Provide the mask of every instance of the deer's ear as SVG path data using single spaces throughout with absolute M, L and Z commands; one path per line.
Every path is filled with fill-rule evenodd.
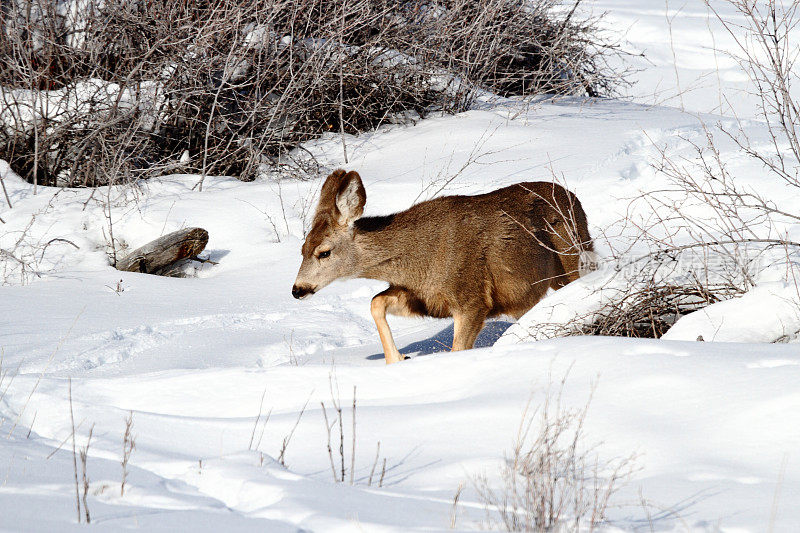
M 343 226 L 349 225 L 362 216 L 366 199 L 366 193 L 359 174 L 354 171 L 350 171 L 342 179 L 339 186 L 336 197 L 336 206 L 339 214 L 338 219 L 338 223 Z

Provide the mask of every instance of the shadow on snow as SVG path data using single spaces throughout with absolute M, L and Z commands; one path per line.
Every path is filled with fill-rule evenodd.
M 400 353 L 404 355 L 427 355 L 439 352 L 450 351 L 452 346 L 454 331 L 452 323 L 445 328 L 429 338 L 411 343 L 399 349 Z M 479 348 L 492 346 L 513 323 L 502 320 L 487 321 L 487 322 L 476 340 L 474 347 Z M 385 354 L 379 353 L 368 356 L 367 359 L 372 360 L 383 359 Z

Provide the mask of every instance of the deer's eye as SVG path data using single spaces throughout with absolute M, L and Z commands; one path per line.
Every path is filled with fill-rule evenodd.
M 318 254 L 318 259 L 322 259 L 326 258 L 330 256 L 331 252 L 330 250 L 325 250 L 327 251 L 323 251 Z

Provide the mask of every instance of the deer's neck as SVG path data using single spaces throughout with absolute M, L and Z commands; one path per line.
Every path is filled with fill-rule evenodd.
M 378 217 L 365 217 L 355 222 L 354 229 L 354 237 L 359 254 L 359 277 L 386 281 L 392 284 L 410 287 L 415 284 L 416 274 L 424 270 L 425 254 L 420 252 L 421 247 L 413 236 L 414 232 L 403 223 L 397 214 Z

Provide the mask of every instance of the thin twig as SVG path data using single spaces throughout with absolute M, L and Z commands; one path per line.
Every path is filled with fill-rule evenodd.
M 384 457 L 383 461 L 381 474 L 379 482 L 379 487 L 383 486 L 384 479 L 386 471 L 386 465 L 387 459 L 385 458 Z
M 262 393 L 259 406 L 259 410 L 252 430 L 251 435 L 250 441 L 248 446 L 248 450 L 252 450 L 252 448 L 255 437 L 256 430 L 260 419 L 263 407 L 263 402 L 265 397 L 266 391 L 266 386 Z
M 124 497 L 125 488 L 128 475 L 128 465 L 132 452 L 135 447 L 135 439 L 132 434 L 133 420 L 133 411 L 129 411 L 129 415 L 126 419 L 126 425 L 123 437 L 123 455 L 121 463 L 122 469 L 121 489 L 120 496 Z
M 313 392 L 313 390 L 303 407 L 299 413 L 294 425 L 291 430 L 289 434 L 284 438 L 278 459 L 280 464 L 285 467 L 285 453 L 293 435 L 304 413 Z
M 352 409 L 352 439 L 351 458 L 350 481 L 350 485 L 354 484 L 355 457 L 356 443 L 356 387 L 354 384 L 354 391 Z
M 75 491 L 77 519 L 77 523 L 81 523 L 81 518 L 80 495 L 78 479 L 77 456 L 75 438 L 75 426 L 73 410 L 72 394 L 71 377 L 68 380 L 68 390 L 70 413 L 70 418 L 72 431 L 71 435 L 72 439 L 72 447 L 73 467 Z
M 371 469 L 368 481 L 368 486 L 372 485 L 373 478 L 378 461 L 380 453 L 380 441 L 377 442 L 375 461 L 374 459 L 373 465 Z
M 333 456 L 331 441 L 331 430 L 332 426 L 329 422 L 324 402 L 320 402 L 325 424 L 327 436 L 327 450 L 330 462 L 331 469 L 333 477 L 335 483 L 339 481 L 335 467 Z
M 85 447 L 80 452 L 80 456 L 82 467 L 83 497 L 82 495 L 83 508 L 85 519 L 85 524 L 90 524 L 91 520 L 87 502 L 89 489 L 89 481 L 87 471 L 88 454 L 91 440 L 93 435 L 94 423 L 90 429 Z

